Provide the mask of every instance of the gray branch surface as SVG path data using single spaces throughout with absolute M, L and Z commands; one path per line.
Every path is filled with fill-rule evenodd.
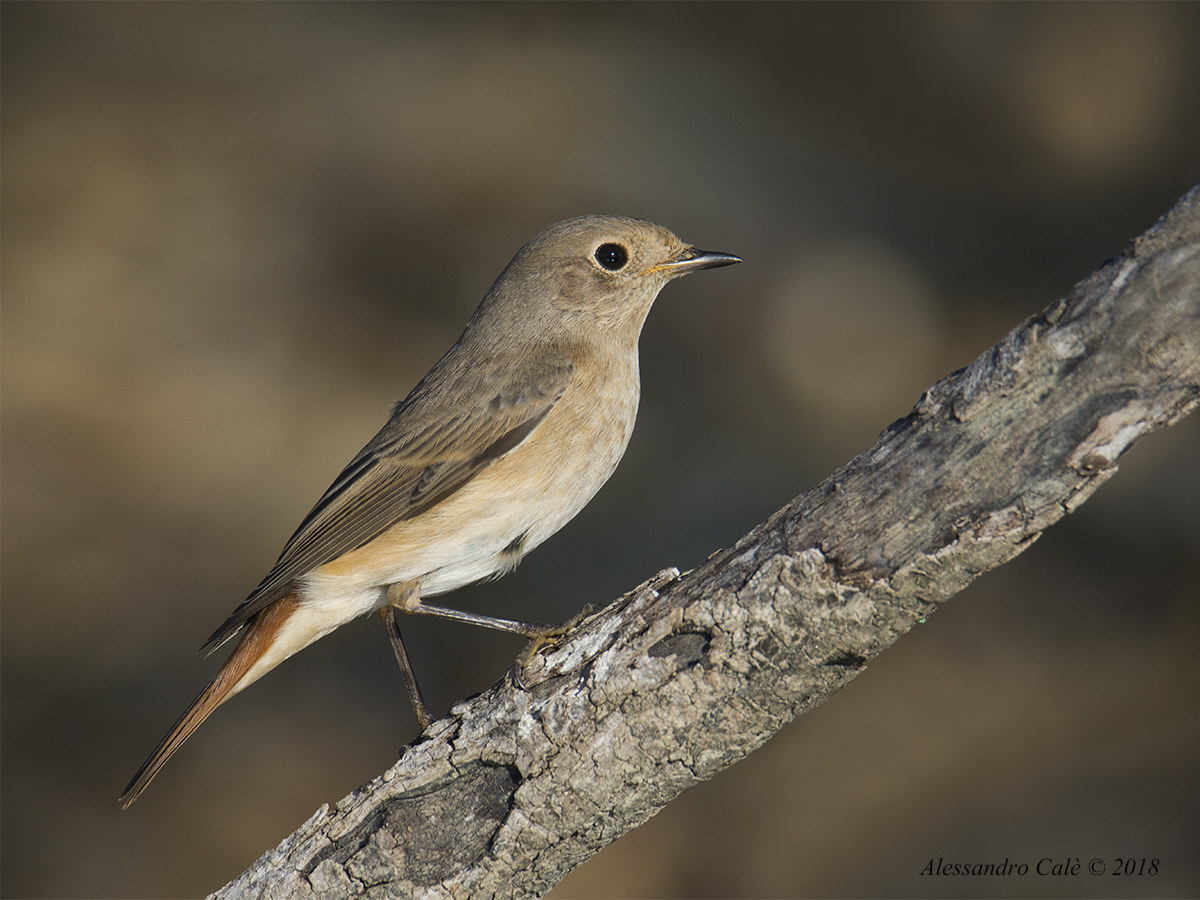
M 455 707 L 405 750 L 396 765 L 331 808 L 323 806 L 300 828 L 214 896 L 231 898 L 539 896 L 610 842 L 642 823 L 681 792 L 743 758 L 794 717 L 825 701 L 863 669 L 863 665 L 979 575 L 1012 559 L 1114 474 L 1118 458 L 1141 436 L 1175 422 L 1200 402 L 1200 191 L 1199 185 L 1125 251 L 974 361 L 931 387 L 909 415 L 888 427 L 874 446 L 691 573 L 666 570 L 602 610 L 581 616 L 558 643 L 533 654 L 485 693 Z

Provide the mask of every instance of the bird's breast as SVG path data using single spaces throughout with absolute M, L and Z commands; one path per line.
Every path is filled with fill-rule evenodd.
M 632 363 L 623 359 L 620 365 L 580 367 L 574 380 L 544 421 L 525 442 L 479 476 L 482 490 L 493 489 L 513 504 L 516 518 L 523 519 L 527 550 L 532 548 L 562 527 L 581 510 L 613 473 L 628 445 L 636 419 L 640 390 L 635 356 Z
M 392 583 L 420 579 L 422 596 L 438 595 L 512 569 L 521 556 L 547 539 L 580 512 L 615 470 L 629 442 L 636 417 L 640 391 L 636 356 L 605 366 L 580 363 L 570 385 L 546 417 L 524 441 L 476 475 L 443 501 L 413 518 L 399 522 L 362 547 L 308 575 L 309 596 L 354 590 L 360 598 L 356 603 L 382 605 L 381 591 L 377 602 L 362 592 Z

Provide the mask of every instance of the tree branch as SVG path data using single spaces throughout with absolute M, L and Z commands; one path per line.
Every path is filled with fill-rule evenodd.
M 580 617 L 561 641 L 532 655 L 488 691 L 455 707 L 403 753 L 392 768 L 336 805 L 325 807 L 214 897 L 540 896 L 601 848 L 649 818 L 676 795 L 744 757 L 795 716 L 821 704 L 862 670 L 864 664 L 984 572 L 1012 559 L 1116 472 L 1116 461 L 1139 437 L 1177 421 L 1200 402 L 1200 190 L 1198 185 L 1145 234 L 1060 300 L 1020 325 L 981 357 L 928 389 L 910 415 L 890 425 L 872 447 L 691 573 L 666 570 L 606 608 Z

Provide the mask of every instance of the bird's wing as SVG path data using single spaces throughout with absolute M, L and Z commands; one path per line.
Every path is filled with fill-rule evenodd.
M 240 630 L 251 617 L 289 591 L 298 577 L 364 544 L 401 520 L 412 518 L 448 497 L 490 464 L 520 444 L 536 429 L 566 390 L 574 371 L 567 354 L 548 351 L 533 362 L 525 358 L 519 366 L 493 368 L 506 373 L 487 378 L 450 364 L 436 367 L 394 411 L 387 424 L 349 463 L 291 536 L 273 569 L 202 647 L 203 653 L 210 653 Z

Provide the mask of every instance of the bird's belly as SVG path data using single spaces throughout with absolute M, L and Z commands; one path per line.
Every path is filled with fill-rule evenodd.
M 636 415 L 638 397 L 635 380 L 633 391 L 607 398 L 602 416 L 586 405 L 560 403 L 526 441 L 488 467 L 440 503 L 413 518 L 399 522 L 364 545 L 308 573 L 303 580 L 302 604 L 324 608 L 345 621 L 386 605 L 386 586 L 419 579 L 421 596 L 435 596 L 513 569 L 522 555 L 546 540 L 579 512 L 612 474 L 625 451 Z

